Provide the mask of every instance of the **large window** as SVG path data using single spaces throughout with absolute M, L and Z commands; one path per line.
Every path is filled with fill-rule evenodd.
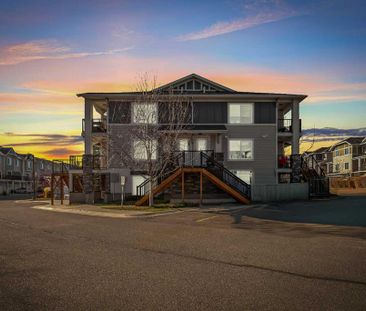
M 236 169 L 230 171 L 233 173 L 242 180 L 248 184 L 251 184 L 252 176 L 252 172 L 248 170 L 234 170 Z
M 133 106 L 133 123 L 142 124 L 140 123 L 147 124 L 155 124 L 157 123 L 157 119 L 158 113 L 157 104 L 151 103 L 134 103 Z
M 230 139 L 229 142 L 229 160 L 239 160 L 252 159 L 253 157 L 253 140 L 249 139 Z
M 149 154 L 152 160 L 156 160 L 157 156 L 157 142 L 156 140 L 146 141 L 142 141 L 136 140 L 133 147 L 134 147 L 133 151 L 134 159 L 139 160 L 148 160 L 148 156 Z
M 230 103 L 229 106 L 229 123 L 232 124 L 249 124 L 253 123 L 253 104 L 251 103 Z
M 178 146 L 180 151 L 188 151 L 189 149 L 189 139 L 187 138 L 181 138 L 183 139 L 179 139 L 179 146 Z

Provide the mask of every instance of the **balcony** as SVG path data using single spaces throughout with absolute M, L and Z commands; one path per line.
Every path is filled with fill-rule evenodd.
M 106 120 L 102 119 L 92 119 L 92 133 L 105 133 L 107 130 L 106 124 Z M 84 137 L 85 129 L 85 119 L 82 119 L 82 134 Z
M 278 132 L 281 133 L 292 133 L 293 131 L 292 119 L 278 119 Z M 299 129 L 300 133 L 302 129 L 301 123 L 301 119 L 299 119 Z
M 85 156 L 83 155 L 75 155 L 69 157 L 69 168 L 72 169 L 83 169 L 85 160 Z M 105 157 L 97 155 L 93 155 L 92 162 L 92 168 L 95 169 L 101 169 L 106 168 L 106 164 Z
M 291 157 L 289 156 L 282 155 L 278 155 L 278 168 L 281 169 L 290 169 L 292 168 L 292 164 Z

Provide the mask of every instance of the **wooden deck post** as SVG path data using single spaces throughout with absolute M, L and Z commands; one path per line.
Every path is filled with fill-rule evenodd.
M 202 170 L 200 172 L 200 206 L 202 205 L 203 195 L 203 191 L 202 186 L 203 188 L 203 183 L 202 181 L 203 177 Z
M 182 202 L 184 202 L 185 190 L 185 184 L 184 186 L 185 180 L 185 174 L 183 169 L 182 173 L 181 188 L 181 198 Z
M 54 173 L 52 173 L 51 178 L 51 205 L 54 205 Z

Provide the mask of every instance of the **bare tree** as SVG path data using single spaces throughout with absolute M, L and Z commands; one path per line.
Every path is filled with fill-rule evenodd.
M 151 190 L 156 184 L 158 179 L 162 178 L 169 174 L 175 169 L 176 153 L 179 144 L 179 140 L 187 126 L 191 122 L 192 112 L 192 104 L 187 96 L 177 90 L 171 89 L 162 89 L 157 86 L 156 77 L 150 79 L 146 73 L 139 78 L 136 87 L 136 94 L 130 102 L 115 103 L 109 107 L 110 119 L 121 121 L 121 123 L 131 123 L 123 127 L 123 131 L 108 131 L 109 135 L 109 159 L 121 167 L 129 168 L 135 172 L 146 176 L 149 180 L 148 184 Z M 153 205 L 153 198 L 152 191 L 149 191 L 149 206 Z

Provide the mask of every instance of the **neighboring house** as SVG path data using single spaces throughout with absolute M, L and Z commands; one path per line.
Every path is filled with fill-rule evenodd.
M 29 193 L 33 192 L 33 174 L 36 182 L 36 189 L 41 191 L 47 183 L 45 181 L 49 180 L 52 172 L 52 161 L 38 158 L 33 156 L 32 154 L 20 154 L 10 147 L 0 147 L 0 195 L 12 193 L 16 192 Z M 36 162 L 35 168 L 33 170 L 33 163 Z
M 359 146 L 359 151 L 358 155 L 353 158 L 353 169 L 354 167 L 353 174 L 356 175 L 365 175 L 366 173 L 366 136 L 362 141 Z
M 359 162 L 358 160 L 361 155 L 361 151 L 363 147 L 360 145 L 364 142 L 364 137 L 350 137 L 337 143 L 330 147 L 330 151 L 332 152 L 333 162 L 333 171 L 328 175 L 335 176 L 339 175 L 350 176 L 355 172 L 360 170 L 358 166 Z
M 323 171 L 327 175 L 333 172 L 333 154 L 329 147 L 321 147 L 314 151 L 304 153 L 304 157 L 303 157 L 309 167 L 318 167 L 312 162 L 316 162 L 319 166 L 319 169 Z
M 266 187 L 273 187 L 272 195 L 275 200 L 279 192 L 296 193 L 289 188 L 301 187 L 305 189 L 303 184 L 291 182 L 300 182 L 299 171 L 277 159 L 285 156 L 285 148 L 290 145 L 295 159 L 299 156 L 299 140 L 301 133 L 301 121 L 299 117 L 299 104 L 307 95 L 242 92 L 236 91 L 195 74 L 191 74 L 159 88 L 163 94 L 169 89 L 189 96 L 192 113 L 190 125 L 177 146 L 177 150 L 200 151 L 213 150 L 215 160 L 223 165 L 225 170 L 235 174 L 238 178 L 251 186 L 252 191 L 251 200 L 259 200 L 270 193 Z M 98 156 L 99 164 L 90 169 L 84 164 L 83 169 L 73 168 L 70 173 L 71 200 L 92 202 L 104 195 L 106 199 L 108 194 L 117 195 L 121 193 L 120 176 L 126 176 L 125 193 L 135 195 L 138 186 L 147 178 L 142 171 L 134 167 L 124 167 L 117 161 L 113 161 L 113 151 L 121 148 L 118 143 L 125 130 L 134 123 L 134 110 L 136 98 L 141 94 L 134 92 L 122 92 L 120 93 L 85 93 L 77 95 L 85 99 L 85 117 L 83 121 L 83 133 L 85 145 L 85 154 Z M 87 169 L 93 170 L 93 180 L 87 183 L 94 185 L 93 191 L 85 189 L 85 174 Z M 75 179 L 79 181 L 84 177 L 84 193 L 76 193 Z M 139 144 L 131 144 L 131 155 L 142 154 L 135 150 Z M 158 117 L 161 106 L 157 103 L 152 108 Z M 111 113 L 117 105 L 122 113 L 117 116 Z M 225 182 L 229 188 L 234 186 L 227 180 Z M 157 117 L 154 124 L 159 125 L 161 121 Z M 298 191 L 299 197 L 303 197 L 303 191 Z M 97 116 L 92 115 L 96 110 Z

